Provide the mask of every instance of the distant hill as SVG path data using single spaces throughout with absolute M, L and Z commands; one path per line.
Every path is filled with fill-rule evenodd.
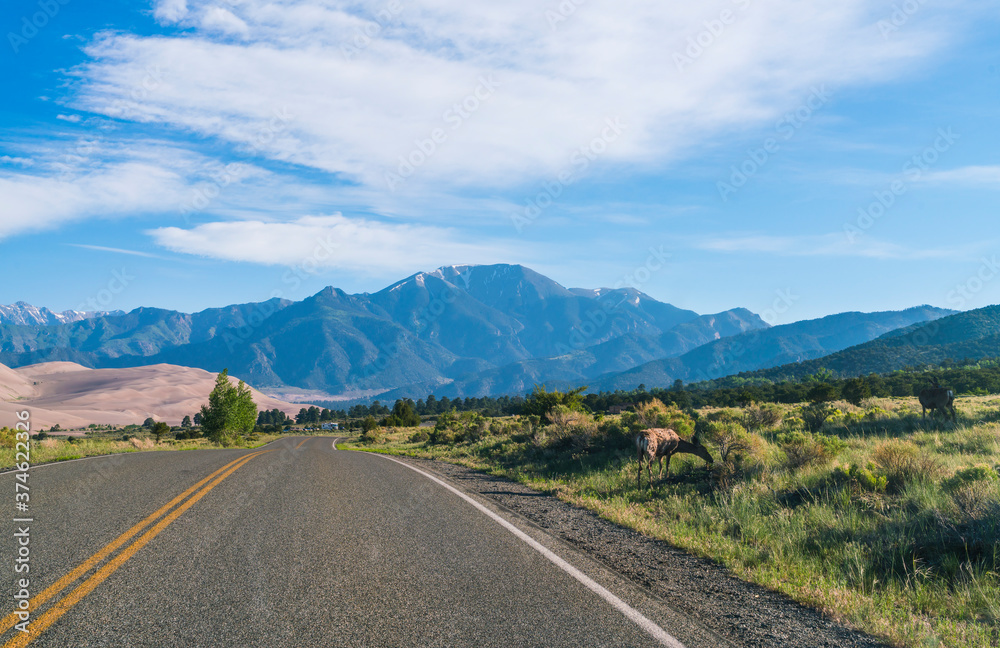
M 616 389 L 631 389 L 640 384 L 666 386 L 678 379 L 688 382 L 699 382 L 750 371 L 795 363 L 805 366 L 822 365 L 822 361 L 806 362 L 880 337 L 902 328 L 939 319 L 955 312 L 926 305 L 899 311 L 867 313 L 849 312 L 740 334 L 708 343 L 677 357 L 655 360 L 626 371 L 601 377 L 590 385 L 592 391 L 612 391 Z
M 124 367 L 166 363 L 218 371 L 225 367 L 257 387 L 292 387 L 314 390 L 334 396 L 367 395 L 393 390 L 417 397 L 436 390 L 493 394 L 530 389 L 534 381 L 545 382 L 554 376 L 587 377 L 632 367 L 636 363 L 685 352 L 714 339 L 768 326 L 745 308 L 706 316 L 658 301 L 633 288 L 570 289 L 523 266 L 498 264 L 487 266 L 451 266 L 413 275 L 376 293 L 348 294 L 331 286 L 300 302 L 276 301 L 236 305 L 189 314 L 146 307 L 115 317 L 98 317 L 57 325 L 0 325 L 0 361 L 13 367 L 48 361 L 70 361 L 89 367 Z
M 948 360 L 975 360 L 1000 356 L 1000 304 L 955 314 L 929 322 L 913 325 L 890 332 L 876 339 L 815 359 L 754 372 L 748 375 L 775 381 L 800 378 L 826 368 L 838 377 L 850 377 L 875 373 L 886 373 L 902 369 L 938 364 Z

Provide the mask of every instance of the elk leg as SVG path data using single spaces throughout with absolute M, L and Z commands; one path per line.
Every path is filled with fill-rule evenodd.
M 672 453 L 669 453 L 665 455 L 666 461 L 666 478 L 669 478 L 669 472 L 670 462 L 672 457 Z

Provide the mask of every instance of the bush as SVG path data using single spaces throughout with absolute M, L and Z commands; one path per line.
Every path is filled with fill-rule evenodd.
M 957 471 L 955 475 L 943 481 L 942 484 L 946 490 L 953 491 L 965 485 L 976 482 L 982 481 L 987 482 L 996 481 L 1000 481 L 1000 476 L 996 470 L 985 464 L 977 464 L 977 465 Z
M 906 484 L 916 481 L 931 481 L 940 474 L 941 466 L 935 458 L 927 454 L 911 442 L 897 439 L 890 439 L 877 445 L 873 453 L 872 459 L 881 474 L 887 477 L 890 489 L 896 492 L 901 491 Z
M 870 464 L 868 467 L 863 467 L 851 465 L 845 470 L 839 468 L 835 471 L 834 476 L 838 481 L 845 481 L 854 485 L 862 491 L 871 492 L 885 492 L 888 482 L 886 476 L 882 475 L 878 475 L 873 472 L 874 466 Z
M 671 428 L 681 437 L 688 438 L 694 433 L 695 425 L 695 420 L 674 405 L 666 406 L 656 398 L 637 407 L 637 411 L 633 413 L 627 412 L 622 414 L 622 421 L 627 423 L 633 434 L 647 428 Z
M 836 410 L 821 402 L 803 407 L 800 412 L 805 428 L 811 432 L 815 432 L 821 429 L 824 424 L 827 420 Z
M 590 415 L 582 412 L 571 410 L 564 406 L 556 406 L 546 416 L 553 423 L 545 428 L 544 435 L 536 439 L 537 443 L 553 448 L 573 447 L 580 450 L 589 449 L 598 430 L 598 426 Z
M 820 465 L 828 463 L 846 447 L 846 443 L 837 437 L 826 435 L 819 433 L 787 432 L 778 435 L 777 440 L 778 444 L 785 453 L 788 466 L 793 469 L 797 469 L 807 465 Z
M 364 444 L 370 445 L 385 442 L 385 433 L 383 429 L 376 426 L 375 428 L 367 429 L 363 431 L 359 438 L 359 441 Z
M 762 405 L 754 404 L 750 404 L 744 410 L 742 419 L 742 423 L 747 432 L 751 433 L 763 429 L 765 430 L 772 429 L 780 425 L 782 421 L 782 414 L 780 409 L 774 404 L 766 404 Z
M 427 431 L 423 429 L 420 429 L 410 435 L 409 440 L 410 443 L 423 443 L 428 441 L 429 435 Z

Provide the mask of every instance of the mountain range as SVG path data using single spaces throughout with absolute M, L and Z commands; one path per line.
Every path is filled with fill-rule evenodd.
M 43 307 L 36 307 L 20 300 L 12 305 L 0 305 L 0 324 L 31 325 L 56 325 L 79 321 L 90 318 L 105 316 L 123 315 L 124 311 L 87 311 L 69 310 L 61 312 L 55 312 Z
M 275 299 L 189 313 L 142 307 L 127 313 L 94 314 L 71 321 L 0 320 L 0 363 L 16 367 L 42 362 L 67 361 L 94 368 L 129 367 L 165 363 L 217 371 L 226 368 L 258 388 L 272 391 L 294 388 L 341 399 L 437 395 L 459 396 L 525 393 L 538 383 L 553 387 L 590 384 L 592 389 L 664 384 L 752 370 L 821 357 L 876 338 L 891 331 L 940 318 L 954 312 L 926 306 L 885 313 L 849 313 L 773 327 L 744 307 L 706 315 L 658 301 L 634 288 L 570 289 L 524 266 L 499 264 L 450 266 L 415 274 L 374 293 L 348 294 L 331 286 L 299 302 Z M 19 313 L 31 312 L 27 305 L 18 303 Z

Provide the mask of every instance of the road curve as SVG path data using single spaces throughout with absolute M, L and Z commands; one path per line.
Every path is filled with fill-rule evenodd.
M 12 611 L 21 575 L 13 573 L 18 530 L 30 525 L 30 634 L 18 632 L 9 613 L 4 622 L 1 646 L 303 646 L 685 646 L 695 648 L 730 645 L 605 568 L 495 505 L 456 491 L 453 486 L 386 457 L 335 450 L 330 437 L 286 438 L 261 449 L 147 453 L 92 459 L 31 471 L 31 524 L 2 520 L 4 615 Z M 10 511 L 14 510 L 15 475 L 0 475 L 0 492 L 9 493 Z

